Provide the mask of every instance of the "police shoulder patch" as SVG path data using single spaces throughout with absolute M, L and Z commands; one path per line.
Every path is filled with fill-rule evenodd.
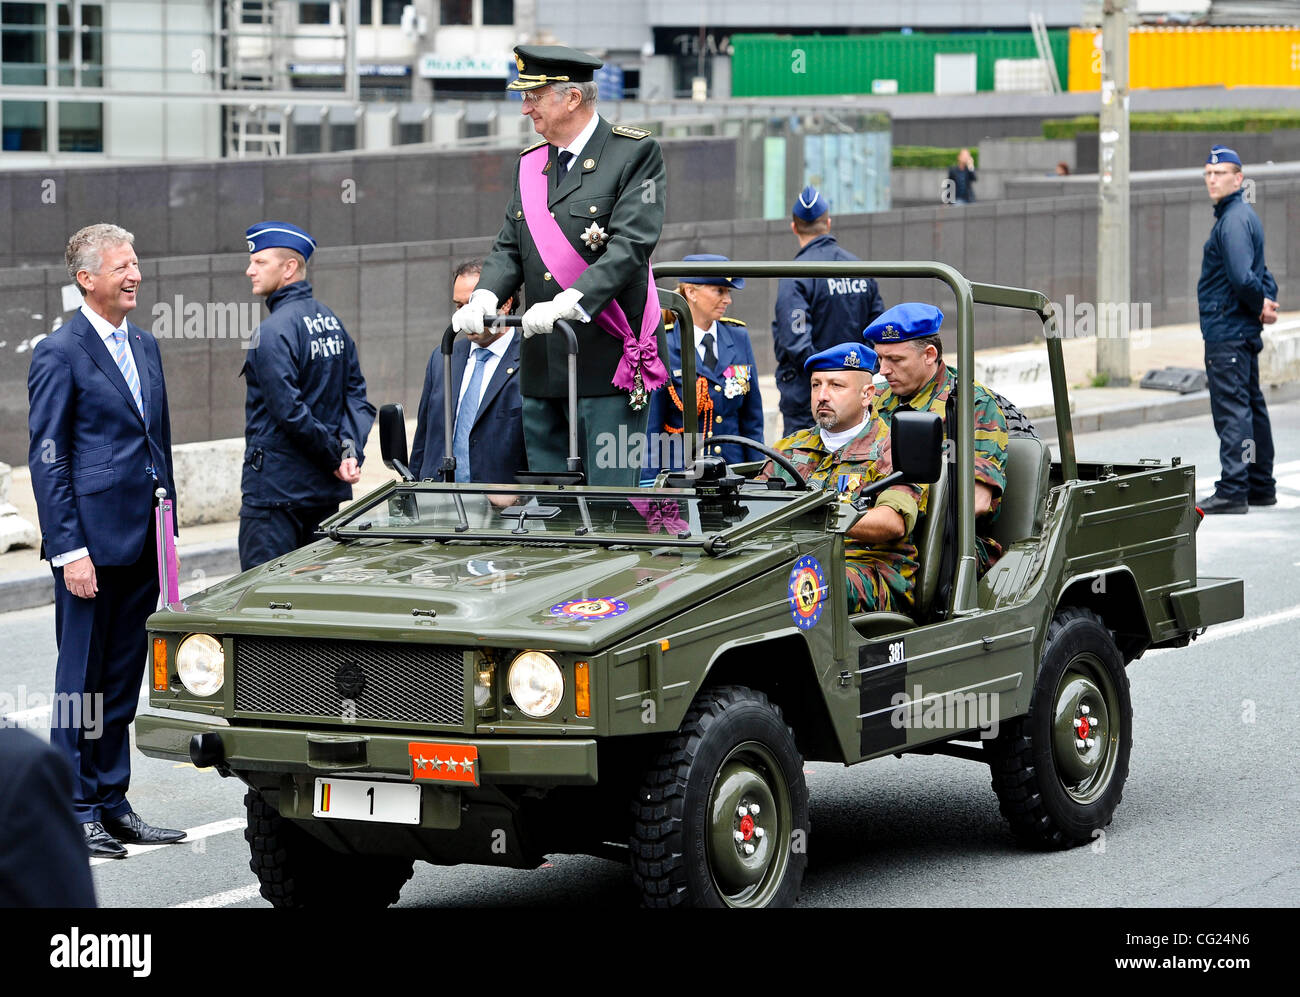
M 546 140 L 544 139 L 520 151 L 520 156 L 524 155 L 547 144 Z
M 651 135 L 650 131 L 639 127 L 624 125 L 616 125 L 611 128 L 613 133 L 621 136 L 639 140 Z
M 723 316 L 718 319 L 719 322 L 726 324 L 744 328 L 746 327 L 746 323 L 738 319 L 726 316 Z

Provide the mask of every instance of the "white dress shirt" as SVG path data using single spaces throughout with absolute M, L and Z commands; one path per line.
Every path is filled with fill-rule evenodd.
M 482 347 L 491 353 L 490 357 L 482 362 L 483 370 L 479 393 L 476 403 L 476 411 L 497 368 L 515 336 L 515 329 L 507 329 L 504 334 L 487 347 Z M 475 358 L 475 350 L 480 348 L 471 343 L 471 345 L 453 413 L 458 413 L 460 404 L 470 383 L 474 367 L 478 362 Z
M 695 345 L 699 361 L 699 366 L 704 363 L 705 348 L 701 338 L 706 334 L 713 334 L 714 357 L 717 357 L 719 348 L 717 324 L 715 320 L 708 329 L 702 329 L 698 326 L 694 326 Z
M 571 152 L 574 158 L 570 170 L 579 165 L 579 158 L 583 149 L 594 133 L 598 124 L 598 115 L 593 113 L 588 123 L 569 146 L 562 147 L 559 151 L 566 151 Z

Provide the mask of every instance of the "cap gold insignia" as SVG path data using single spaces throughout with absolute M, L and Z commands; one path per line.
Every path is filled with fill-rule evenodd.
M 519 71 L 521 72 L 525 69 L 525 64 L 523 59 L 521 55 L 516 54 L 516 64 Z
M 583 163 L 583 169 L 593 169 L 596 165 L 596 161 L 592 158 L 587 158 Z
M 856 369 L 860 367 L 861 362 L 856 350 L 852 350 L 846 357 L 844 363 L 846 367 Z
M 897 340 L 900 336 L 900 331 L 892 324 L 887 324 L 882 332 L 882 339 Z
M 598 223 L 594 222 L 582 233 L 582 239 L 589 249 L 594 250 L 599 248 L 608 240 L 608 234 Z

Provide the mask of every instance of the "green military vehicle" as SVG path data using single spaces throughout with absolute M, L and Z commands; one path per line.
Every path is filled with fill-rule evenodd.
M 401 475 L 326 521 L 319 542 L 222 583 L 150 617 L 155 713 L 137 718 L 137 744 L 148 756 L 191 761 L 247 783 L 248 842 L 263 896 L 279 907 L 394 903 L 417 861 L 536 867 L 548 853 L 585 853 L 627 860 L 646 905 L 777 906 L 796 901 L 811 845 L 804 760 L 854 763 L 905 752 L 945 753 L 990 764 L 994 790 L 1015 837 L 1035 847 L 1064 847 L 1088 841 L 1112 820 L 1129 769 L 1132 717 L 1126 667 L 1150 648 L 1184 646 L 1207 626 L 1243 615 L 1241 580 L 1197 577 L 1193 467 L 1170 461 L 1079 463 L 1074 454 L 1062 356 L 1048 299 L 1033 291 L 971 282 L 940 263 L 662 265 L 658 275 L 931 277 L 955 293 L 959 377 L 956 432 L 945 442 L 935 414 L 900 414 L 891 433 L 894 467 L 910 481 L 932 482 L 927 515 L 915 527 L 920 559 L 914 616 L 846 612 L 843 536 L 871 501 L 843 502 L 835 492 L 776 487 L 707 453 L 645 490 L 586 487 L 576 455 L 566 472 L 490 486 L 409 480 L 400 410 L 382 415 L 386 459 Z M 1013 436 L 996 536 L 1006 552 L 982 578 L 975 575 L 972 378 L 975 304 L 1026 310 L 1044 321 L 1056 406 L 1058 459 L 1034 436 Z M 684 349 L 685 411 L 694 411 L 694 349 Z M 680 297 L 668 294 L 682 328 L 693 328 Z

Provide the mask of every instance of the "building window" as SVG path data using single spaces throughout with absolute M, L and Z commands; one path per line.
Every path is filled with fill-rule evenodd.
M 45 5 L 36 3 L 0 3 L 0 84 L 24 86 L 46 86 Z
M 469 25 L 473 23 L 473 5 L 472 0 L 440 0 L 440 25 Z
M 404 9 L 408 4 L 407 0 L 382 0 L 382 7 L 381 16 L 383 25 L 400 25 L 402 21 L 402 14 Z
M 330 124 L 330 151 L 349 151 L 356 149 L 357 128 L 356 124 Z
M 298 7 L 298 20 L 300 24 L 330 25 L 331 21 L 331 4 L 327 2 L 299 2 Z
M 319 123 L 305 124 L 294 123 L 293 128 L 293 144 L 292 153 L 301 154 L 320 153 L 321 149 L 322 127 Z
M 90 87 L 103 87 L 102 53 L 103 49 L 103 7 L 99 4 L 82 4 L 81 9 L 82 32 L 75 32 L 71 26 L 69 4 L 63 3 L 58 6 L 58 86 L 72 86 L 77 84 L 74 62 L 79 59 L 81 68 L 80 85 Z M 81 46 L 79 56 L 75 49 L 75 39 L 79 33 Z
M 427 141 L 424 122 L 399 123 L 398 132 L 398 144 L 402 145 L 423 143 Z
M 36 101 L 4 101 L 0 106 L 0 149 L 6 152 L 20 151 L 35 152 L 46 151 L 46 104 Z
M 259 24 L 271 24 L 273 11 L 272 6 L 274 0 L 244 0 L 240 5 L 241 15 L 240 20 L 242 24 L 258 25 Z
M 482 0 L 482 25 L 512 25 L 514 21 L 514 0 Z
M 79 102 L 59 102 L 59 152 L 103 152 L 103 103 Z

